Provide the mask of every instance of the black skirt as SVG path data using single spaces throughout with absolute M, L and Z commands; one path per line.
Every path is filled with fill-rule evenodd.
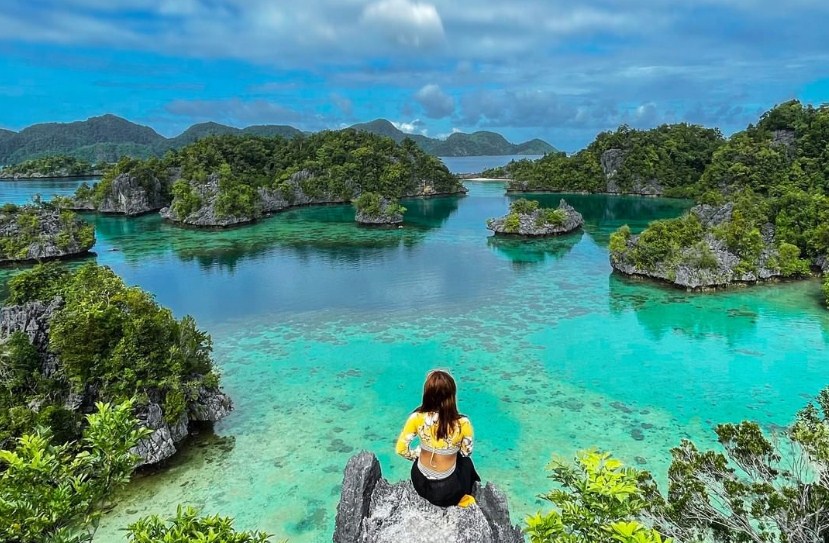
M 445 479 L 436 480 L 428 479 L 418 468 L 418 460 L 414 461 L 411 470 L 411 477 L 414 488 L 419 495 L 436 506 L 445 507 L 457 505 L 463 496 L 472 493 L 474 483 L 480 481 L 480 477 L 476 471 L 471 458 L 457 454 L 455 471 Z

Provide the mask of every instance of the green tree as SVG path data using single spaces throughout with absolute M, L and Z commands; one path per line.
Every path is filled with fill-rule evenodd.
M 526 520 L 526 531 L 532 543 L 655 543 L 668 542 L 655 530 L 647 526 L 638 519 L 646 507 L 649 480 L 646 475 L 626 467 L 608 453 L 593 451 L 584 451 L 577 454 L 574 464 L 555 458 L 548 467 L 552 473 L 550 477 L 559 487 L 541 496 L 554 504 L 555 509 L 546 514 L 538 513 Z
M 157 516 L 144 517 L 127 528 L 128 543 L 135 543 L 267 543 L 271 540 L 269 535 L 261 532 L 253 531 L 236 531 L 233 527 L 233 519 L 217 516 L 200 516 L 195 508 L 178 506 L 176 516 L 166 521 Z
M 12 543 L 78 543 L 91 540 L 101 510 L 115 489 L 126 483 L 135 465 L 136 458 L 129 450 L 150 432 L 139 427 L 138 422 L 131 414 L 132 406 L 129 401 L 116 406 L 100 403 L 96 405 L 97 412 L 86 417 L 88 425 L 80 442 L 55 444 L 49 431 L 43 430 L 20 437 L 13 450 L 0 450 L 0 540 Z

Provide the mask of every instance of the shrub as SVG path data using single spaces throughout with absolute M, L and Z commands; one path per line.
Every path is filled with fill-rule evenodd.
M 504 228 L 505 232 L 510 233 L 515 233 L 519 231 L 520 227 L 520 217 L 517 213 L 511 212 L 506 217 L 504 221 Z
M 539 209 L 539 203 L 533 200 L 529 200 L 521 198 L 511 202 L 510 207 L 510 213 L 521 214 L 531 214 Z
M 646 489 L 640 479 L 645 479 L 635 469 L 627 468 L 609 454 L 595 451 L 584 451 L 577 455 L 573 464 L 555 459 L 548 467 L 552 473 L 550 477 L 560 487 L 541 496 L 555 505 L 555 510 L 545 514 L 539 513 L 526 519 L 526 530 L 532 543 L 661 543 L 666 542 L 657 531 L 644 525 L 637 518 L 646 506 Z
M 270 541 L 270 535 L 257 531 L 244 532 L 236 531 L 233 527 L 233 519 L 217 516 L 199 516 L 198 511 L 191 507 L 184 508 L 180 505 L 177 509 L 176 516 L 166 521 L 157 516 L 145 517 L 127 527 L 128 543 L 185 543 L 198 542 L 235 543 L 266 543 Z

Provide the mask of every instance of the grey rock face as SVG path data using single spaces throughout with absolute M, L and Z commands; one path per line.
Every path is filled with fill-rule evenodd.
M 772 132 L 772 144 L 785 147 L 789 151 L 793 151 L 795 147 L 796 135 L 795 131 L 791 130 L 776 130 Z
M 563 199 L 561 199 L 558 208 L 566 215 L 563 224 L 545 223 L 543 215 L 546 209 L 539 209 L 532 213 L 519 215 L 519 227 L 517 231 L 507 231 L 506 222 L 507 216 L 488 221 L 487 228 L 499 235 L 514 235 L 532 237 L 564 235 L 581 227 L 584 223 L 583 216 Z
M 82 241 L 79 235 L 80 229 L 87 224 L 79 218 L 74 218 L 70 224 L 63 224 L 60 211 L 40 208 L 28 208 L 34 210 L 37 222 L 36 230 L 34 234 L 17 222 L 22 211 L 8 212 L 0 212 L 0 241 L 6 240 L 15 241 L 19 239 L 32 239 L 24 253 L 17 255 L 0 256 L 0 263 L 45 260 L 85 254 L 91 249 L 95 242 L 94 235 L 90 241 Z
M 57 369 L 57 362 L 56 357 L 49 349 L 49 340 L 50 322 L 55 313 L 63 307 L 63 301 L 60 297 L 50 302 L 37 301 L 15 306 L 5 306 L 0 309 L 0 342 L 4 341 L 17 332 L 23 332 L 41 356 L 42 364 L 41 370 L 45 376 L 51 377 Z
M 210 390 L 201 386 L 198 397 L 195 401 L 188 406 L 189 420 L 200 422 L 216 422 L 229 415 L 232 409 L 232 403 L 229 397 L 223 393 L 217 390 Z
M 663 194 L 664 190 L 658 179 L 635 179 L 630 188 L 624 188 L 619 185 L 618 173 L 624 164 L 625 156 L 625 151 L 621 149 L 615 148 L 604 151 L 600 158 L 601 167 L 606 179 L 606 185 L 605 192 L 612 194 L 633 194 L 649 196 L 659 196 Z
M 478 504 L 467 508 L 453 507 L 443 508 L 432 505 L 417 494 L 409 481 L 392 484 L 381 478 L 380 466 L 374 454 L 363 452 L 351 458 L 345 470 L 341 500 L 338 506 L 335 532 L 333 539 L 334 543 L 397 543 L 403 541 L 414 543 L 432 543 L 436 541 L 456 543 L 517 543 L 525 541 L 519 528 L 510 524 L 509 513 L 505 497 L 491 484 L 477 488 L 475 493 Z
M 691 213 L 697 216 L 705 229 L 709 231 L 704 236 L 701 244 L 681 249 L 679 262 L 658 262 L 653 267 L 646 269 L 633 262 L 631 254 L 638 241 L 638 236 L 631 236 L 627 243 L 627 250 L 620 253 L 611 253 L 611 264 L 614 269 L 626 275 L 646 277 L 663 281 L 688 290 L 707 290 L 727 287 L 733 284 L 773 280 L 782 277 L 781 271 L 774 263 L 778 255 L 775 240 L 774 226 L 770 224 L 764 225 L 761 230 L 764 246 L 760 255 L 758 270 L 745 272 L 737 269 L 741 261 L 739 256 L 729 251 L 724 242 L 710 233 L 711 229 L 731 220 L 733 204 L 728 203 L 722 206 L 699 205 L 691 209 Z
M 621 149 L 608 149 L 601 154 L 600 161 L 601 167 L 607 181 L 606 190 L 608 193 L 615 194 L 621 192 L 617 184 L 615 178 L 619 170 L 622 166 L 624 162 L 624 158 L 625 152 Z
M 379 226 L 388 225 L 397 225 L 403 223 L 403 213 L 390 212 L 390 208 L 397 203 L 386 198 L 382 198 L 380 205 L 380 213 L 375 215 L 370 214 L 361 210 L 356 211 L 355 219 L 358 224 Z
M 170 179 L 154 177 L 147 181 L 143 182 L 133 175 L 127 174 L 121 174 L 114 179 L 109 189 L 97 209 L 101 213 L 123 214 L 133 216 L 159 210 L 169 203 L 169 195 Z

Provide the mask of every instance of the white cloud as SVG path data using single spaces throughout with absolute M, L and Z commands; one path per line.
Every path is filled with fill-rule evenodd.
M 415 134 L 428 135 L 428 130 L 424 127 L 424 123 L 420 119 L 416 119 L 410 122 L 398 121 L 390 121 L 397 129 L 405 133 L 410 134 Z
M 370 27 L 383 33 L 391 40 L 401 45 L 418 48 L 434 46 L 444 42 L 444 28 L 440 15 L 434 5 L 406 0 L 380 0 L 367 5 L 363 11 L 362 16 L 363 23 Z
M 422 107 L 427 117 L 435 119 L 443 118 L 453 114 L 455 107 L 455 102 L 453 98 L 447 94 L 437 84 L 428 84 L 423 87 L 415 94 L 414 98 Z

